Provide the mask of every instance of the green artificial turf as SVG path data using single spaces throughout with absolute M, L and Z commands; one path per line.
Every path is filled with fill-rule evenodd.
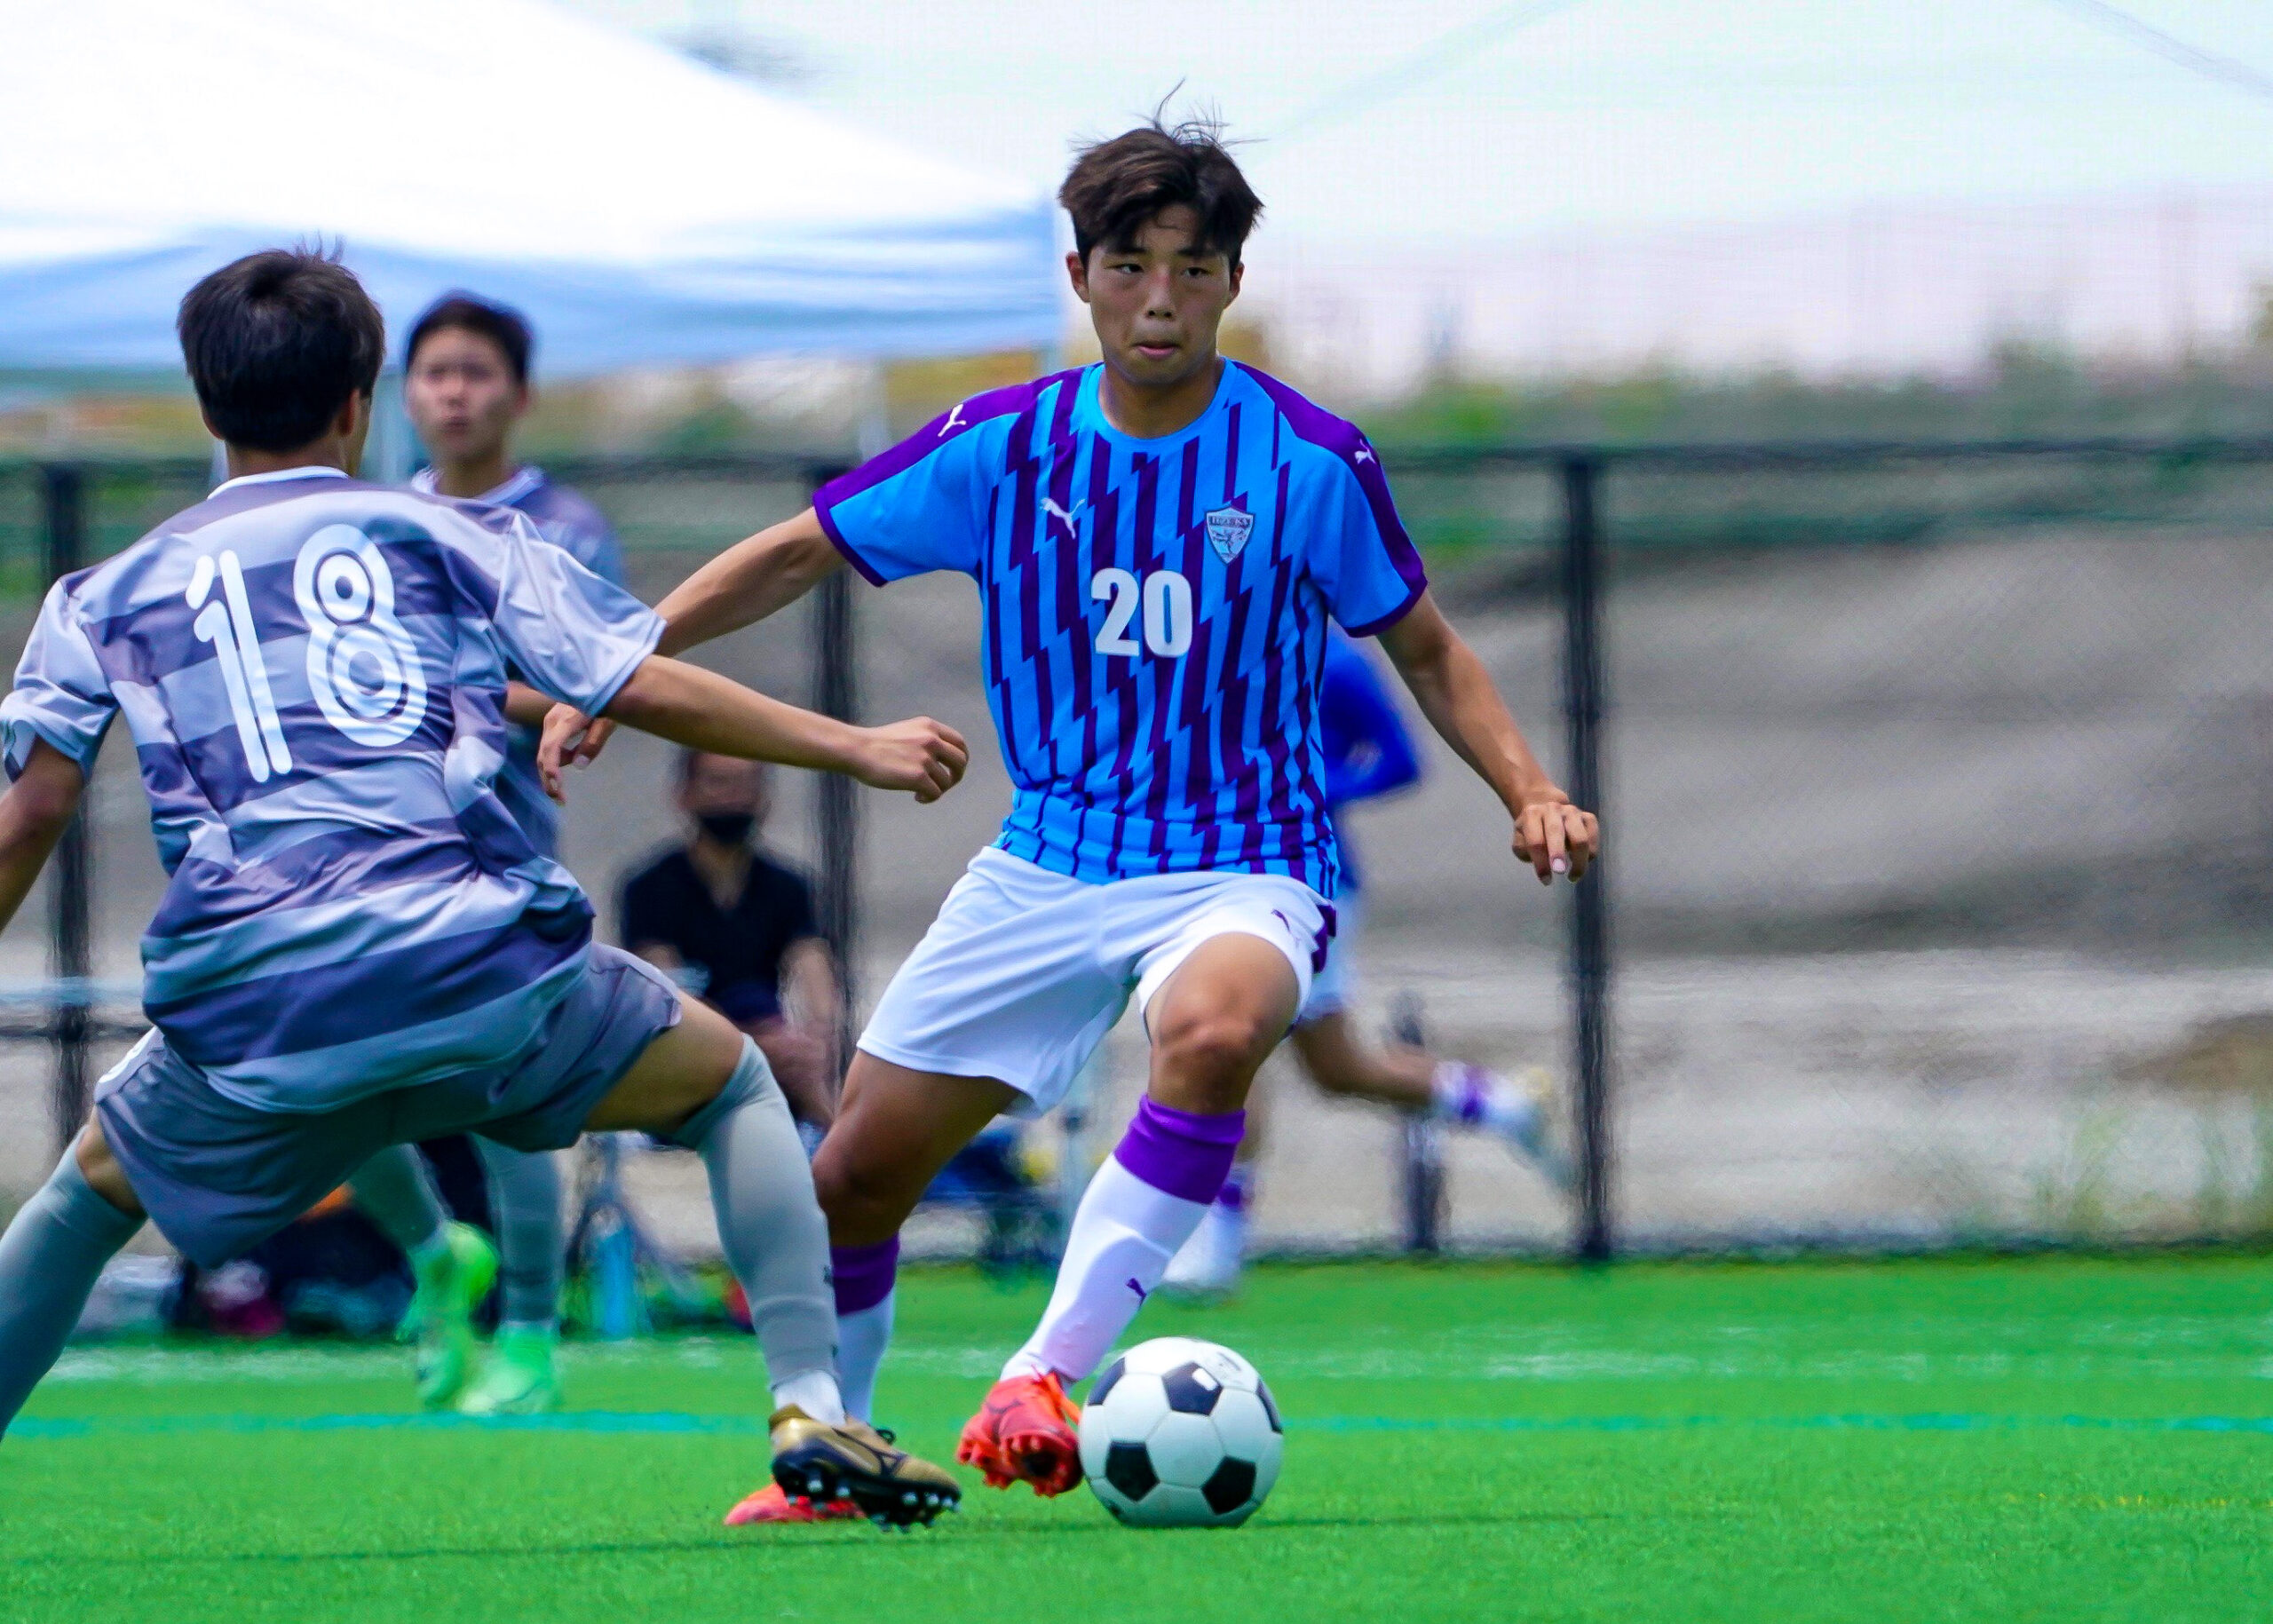
M 764 1391 L 748 1344 L 718 1338 L 568 1351 L 570 1414 L 553 1424 L 439 1424 L 414 1420 L 402 1356 L 367 1348 L 77 1350 L 0 1451 L 0 1618 L 13 1620 L 2263 1620 L 2273 1601 L 2273 1262 L 2209 1257 L 1826 1265 L 1638 1265 L 1587 1276 L 1542 1267 L 1350 1265 L 1262 1269 L 1234 1308 L 1149 1307 L 1141 1331 L 1207 1335 L 1247 1352 L 1270 1378 L 1288 1421 L 1285 1472 L 1271 1503 L 1242 1531 L 1142 1533 L 1114 1525 L 1084 1491 L 1050 1503 L 971 1488 L 966 1513 L 931 1532 L 887 1536 L 866 1526 L 725 1531 L 719 1513 L 764 1476 Z M 963 1271 L 913 1271 L 902 1282 L 899 1347 L 881 1403 L 907 1443 L 938 1458 L 1041 1304 L 1041 1286 L 1003 1292 Z

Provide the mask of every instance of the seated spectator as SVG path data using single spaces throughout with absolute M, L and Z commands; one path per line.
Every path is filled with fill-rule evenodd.
M 770 769 L 764 764 L 689 750 L 681 754 L 676 799 L 691 825 L 691 837 L 629 878 L 622 892 L 621 919 L 624 947 L 673 976 L 686 990 L 709 1002 L 754 1039 L 766 1056 L 796 1117 L 824 1128 L 832 1119 L 840 1079 L 836 1042 L 842 1013 L 833 956 L 819 932 L 807 881 L 756 848 L 755 842 L 770 806 Z

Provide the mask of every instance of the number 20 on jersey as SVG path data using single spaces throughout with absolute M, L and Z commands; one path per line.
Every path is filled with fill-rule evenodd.
M 1091 583 L 1091 599 L 1108 605 L 1094 646 L 1102 655 L 1136 656 L 1146 652 L 1163 659 L 1183 656 L 1191 646 L 1193 627 L 1192 588 L 1187 577 L 1176 570 L 1163 569 L 1142 576 L 1117 566 L 1097 570 Z M 1141 609 L 1143 643 L 1130 630 Z

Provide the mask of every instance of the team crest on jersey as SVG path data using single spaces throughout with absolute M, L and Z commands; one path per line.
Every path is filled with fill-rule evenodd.
M 1229 506 L 1208 511 L 1203 518 L 1208 542 L 1223 562 L 1228 565 L 1243 551 L 1253 533 L 1255 519 L 1252 514 Z

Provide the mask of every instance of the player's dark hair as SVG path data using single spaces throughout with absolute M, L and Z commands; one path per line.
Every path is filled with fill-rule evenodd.
M 1163 210 L 1177 205 L 1190 206 L 1200 218 L 1197 247 L 1224 253 L 1233 265 L 1239 265 L 1243 245 L 1263 209 L 1223 140 L 1221 126 L 1211 120 L 1190 119 L 1169 127 L 1157 115 L 1143 126 L 1081 149 L 1057 195 L 1072 219 L 1077 251 L 1085 261 L 1096 246 L 1123 250 L 1134 245 L 1137 234 Z
M 305 248 L 257 251 L 210 273 L 189 290 L 178 309 L 178 331 L 195 394 L 211 428 L 226 443 L 278 453 L 297 450 L 320 437 L 351 395 L 372 393 L 384 353 L 384 318 L 354 274 L 328 251 Z
M 405 353 L 405 368 L 414 364 L 420 347 L 428 337 L 440 331 L 452 329 L 470 332 L 492 341 L 503 354 L 519 384 L 526 385 L 529 380 L 534 339 L 530 324 L 518 311 L 465 291 L 446 293 L 420 315 L 410 329 Z

